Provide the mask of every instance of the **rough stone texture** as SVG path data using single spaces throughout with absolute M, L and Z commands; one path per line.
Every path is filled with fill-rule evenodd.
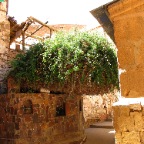
M 0 142 L 2 144 L 8 143 L 21 144 L 31 144 L 29 143 L 38 144 L 70 144 L 74 143 L 77 144 L 81 142 L 84 136 L 83 120 L 82 111 L 80 111 L 79 106 L 80 96 L 71 97 L 66 95 L 56 95 L 44 93 L 37 93 L 39 94 L 33 93 L 10 93 L 7 95 L 1 95 L 0 100 Z M 67 106 L 65 108 L 66 114 L 63 116 L 56 116 L 56 108 L 60 102 L 60 98 L 62 103 L 63 101 Z M 28 106 L 27 100 L 31 102 L 31 107 Z
M 5 93 L 7 89 L 6 82 L 4 79 L 7 72 L 9 68 L 8 69 L 7 59 L 7 55 L 9 47 L 10 35 L 10 25 L 8 20 L 7 19 L 6 12 L 7 14 L 7 1 L 3 2 L 0 2 L 0 94 L 3 93 Z
M 116 132 L 115 137 L 115 144 L 144 144 L 144 118 L 143 111 L 144 107 L 143 102 L 144 102 L 144 98 L 123 98 L 118 102 L 113 105 L 114 116 L 113 119 L 113 124 Z M 120 111 L 125 111 L 123 110 L 127 111 L 125 113 Z M 130 105 L 133 104 L 133 107 Z M 136 108 L 138 105 L 138 109 Z M 141 107 L 139 110 L 139 106 Z
M 144 98 L 135 98 L 144 96 L 144 88 L 143 90 L 144 82 L 144 62 L 143 64 L 144 58 L 144 43 L 143 39 L 144 31 L 144 1 L 140 0 L 120 0 L 108 6 L 108 10 L 111 21 L 113 24 L 114 28 L 115 42 L 118 49 L 118 53 L 119 71 L 120 75 L 121 95 L 127 98 L 121 99 L 118 103 L 114 104 L 113 109 L 114 113 L 113 122 L 116 133 L 115 138 L 116 144 L 144 144 L 144 139 L 143 135 L 144 127 Z
M 89 125 L 97 121 L 103 121 L 109 118 L 112 118 L 112 104 L 118 100 L 118 91 L 116 90 L 115 89 L 114 93 L 110 93 L 102 95 L 83 95 L 83 110 L 85 122 L 85 127 L 89 127 Z M 127 113 L 127 111 L 124 112 Z
M 111 5 L 108 7 L 109 15 L 110 13 L 110 18 L 113 24 L 114 28 L 114 32 L 116 45 L 118 49 L 118 57 L 120 73 L 121 93 L 122 96 L 127 97 L 143 97 L 144 95 L 144 91 L 143 87 L 144 83 L 144 74 L 143 76 L 144 70 L 144 62 L 143 64 L 144 58 L 144 49 L 143 47 L 144 43 L 143 39 L 144 31 L 144 24 L 143 26 L 144 20 L 144 1 L 140 0 L 121 0 Z

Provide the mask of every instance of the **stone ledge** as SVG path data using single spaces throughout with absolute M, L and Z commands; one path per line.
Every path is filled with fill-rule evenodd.
M 130 105 L 131 106 L 135 105 L 139 106 L 140 105 L 144 106 L 144 98 L 142 97 L 138 98 L 122 98 L 117 102 L 112 105 L 115 106 L 126 106 Z

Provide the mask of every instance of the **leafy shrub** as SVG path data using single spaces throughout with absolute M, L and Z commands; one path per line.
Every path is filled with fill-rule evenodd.
M 67 33 L 61 32 L 57 34 L 54 38 L 48 40 L 43 43 L 36 44 L 29 49 L 24 55 L 20 54 L 11 62 L 12 68 L 11 75 L 17 80 L 22 83 L 24 82 L 34 84 L 41 84 L 46 86 L 50 86 L 55 84 L 60 85 L 66 88 L 69 84 L 69 87 L 74 87 L 80 85 L 92 86 L 93 85 L 102 89 L 110 89 L 116 87 L 118 88 L 118 74 L 117 59 L 115 51 L 110 43 L 104 38 L 100 36 L 96 33 L 82 32 L 75 31 L 72 33 Z

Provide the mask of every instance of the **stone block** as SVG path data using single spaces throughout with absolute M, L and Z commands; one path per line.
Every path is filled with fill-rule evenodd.
M 7 2 L 3 2 L 1 3 L 0 4 L 0 10 L 5 11 L 6 14 L 7 10 Z
M 53 131 L 53 135 L 57 135 L 65 133 L 64 132 L 64 122 L 59 122 L 59 123 L 55 125 Z
M 141 144 L 140 140 L 140 136 L 139 132 L 132 131 L 130 132 L 123 132 L 122 135 L 122 144 Z
M 119 106 L 119 108 L 120 118 L 121 116 L 124 117 L 122 116 L 126 117 L 124 116 L 129 117 L 130 113 L 130 108 L 127 106 Z
M 24 117 L 25 122 L 28 123 L 26 122 L 31 122 L 32 120 L 32 115 L 28 114 L 25 114 Z
M 120 68 L 121 66 L 124 70 L 128 65 L 131 65 L 135 64 L 135 60 L 134 62 L 135 55 L 133 47 L 132 47 L 129 45 L 127 45 L 126 41 L 123 40 L 123 45 L 119 46 L 118 52 L 118 56 L 120 64 Z
M 131 104 L 130 103 L 129 107 L 131 111 L 141 111 L 142 110 L 142 106 L 141 106 L 140 102 L 136 102 Z
M 131 119 L 131 117 L 122 116 L 118 118 L 118 124 L 117 124 L 119 128 L 119 132 L 124 132 L 136 130 L 135 129 L 134 125 L 135 127 L 134 123 L 134 119 Z
M 116 132 L 115 135 L 115 144 L 122 144 L 122 133 Z
M 135 131 L 139 131 L 138 132 L 142 130 L 144 128 L 143 123 L 144 125 L 142 114 L 141 112 L 132 112 L 130 113 L 131 119 L 134 119 L 134 124 L 135 124 L 134 128 L 135 126 Z
M 144 54 L 143 43 L 142 41 L 139 45 L 139 47 L 137 47 L 135 55 L 135 61 L 138 69 L 143 69 L 143 65 L 142 61 L 144 60 Z
M 120 115 L 120 111 L 119 106 L 113 106 L 112 108 L 114 117 L 119 117 Z
M 113 121 L 117 136 L 115 138 L 116 144 L 138 144 L 143 143 L 143 139 L 144 125 L 143 106 L 143 104 L 144 98 L 123 98 L 118 102 L 113 105 L 113 109 L 119 109 L 119 116 L 117 116 L 117 113 L 115 113 Z M 129 116 L 125 113 L 128 110 L 129 112 Z M 126 111 L 124 112 L 122 111 Z M 121 135 L 122 133 L 122 137 Z
M 142 116 L 144 116 L 144 108 L 142 108 Z
M 144 144 L 144 131 L 140 132 L 140 139 L 142 144 Z
M 15 123 L 15 129 L 18 130 L 19 130 L 19 123 Z
M 71 114 L 71 110 L 70 103 L 68 102 L 66 102 L 65 106 L 66 114 L 67 116 Z
M 33 123 L 39 123 L 40 122 L 39 119 L 39 115 L 36 113 L 34 113 L 32 117 L 33 119 Z
M 143 75 L 144 71 L 142 70 L 140 70 L 136 68 L 138 66 L 136 66 L 132 69 L 133 68 L 125 69 L 126 71 L 127 72 L 120 75 L 121 88 L 122 96 L 130 98 L 134 98 L 139 97 L 144 95 L 143 84 L 144 80 L 144 76 Z
M 129 107 L 131 111 L 141 111 L 142 109 L 141 103 L 140 100 L 142 99 L 132 99 L 130 100 L 129 101 Z
M 3 144 L 8 144 L 8 140 L 6 139 L 0 139 L 0 143 Z M 12 142 L 13 142 L 13 141 L 12 140 Z

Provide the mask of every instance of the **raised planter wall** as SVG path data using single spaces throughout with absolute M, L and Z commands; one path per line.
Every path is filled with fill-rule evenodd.
M 36 94 L 32 93 L 27 94 L 23 93 L 12 93 L 7 95 L 1 96 L 1 100 L 0 107 L 1 111 L 0 116 L 0 143 L 3 144 L 7 143 L 12 144 L 29 144 L 31 143 L 36 144 L 40 143 L 45 144 L 69 144 L 73 143 L 78 144 L 81 142 L 84 137 L 83 120 L 82 112 L 80 108 L 80 96 L 71 97 L 66 95 L 56 95 L 44 93 L 40 93 Z M 58 111 L 57 107 L 61 106 L 64 102 L 65 113 L 62 113 L 61 110 L 57 112 Z

